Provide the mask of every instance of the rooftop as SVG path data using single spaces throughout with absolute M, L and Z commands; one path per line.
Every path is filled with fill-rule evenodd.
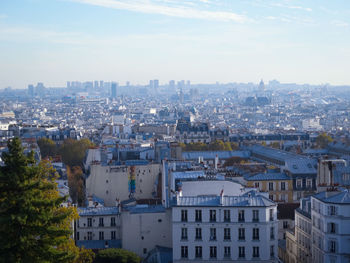
M 221 196 L 183 196 L 178 198 L 176 206 L 196 206 L 213 207 L 217 206 L 236 207 L 260 207 L 275 206 L 274 202 L 262 196 L 223 196 L 223 203 L 221 206 L 220 202 Z
M 84 208 L 78 208 L 78 212 L 80 216 L 86 216 L 103 215 L 115 215 L 119 213 L 119 211 L 118 207 L 88 207 Z
M 341 189 L 339 190 L 334 192 L 330 192 L 324 191 L 326 192 L 321 192 L 313 196 L 313 197 L 318 199 L 325 203 L 344 204 L 350 204 L 350 194 L 349 189 Z

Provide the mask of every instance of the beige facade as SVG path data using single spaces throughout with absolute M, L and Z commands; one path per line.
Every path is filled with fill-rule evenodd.
M 90 169 L 90 174 L 86 180 L 86 192 L 87 196 L 92 196 L 94 195 L 104 200 L 105 206 L 115 206 L 116 200 L 124 201 L 132 197 L 136 199 L 145 199 L 152 198 L 156 192 L 155 183 L 161 173 L 161 164 L 154 164 L 131 166 L 127 166 L 123 165 L 119 166 L 104 165 L 98 164 L 91 164 Z M 131 180 L 134 180 L 135 189 L 132 194 L 129 188 Z
M 286 254 L 286 259 L 285 263 L 297 263 L 297 246 L 296 237 L 293 232 L 289 231 L 287 231 L 286 234 L 286 250 L 287 256 Z
M 148 206 L 144 207 L 140 205 L 133 208 L 129 211 L 124 211 L 122 214 L 122 229 L 121 233 L 122 239 L 122 248 L 135 252 L 138 256 L 144 257 L 148 255 L 146 254 L 157 246 L 168 247 L 172 247 L 171 215 L 171 209 L 166 210 L 160 206 Z

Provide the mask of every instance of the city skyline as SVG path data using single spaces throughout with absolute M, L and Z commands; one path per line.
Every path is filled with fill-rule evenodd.
M 66 80 L 117 80 L 121 83 L 128 81 L 147 85 L 150 79 L 159 79 L 160 83 L 166 83 L 170 80 L 190 79 L 191 83 L 240 82 L 257 82 L 261 79 L 268 80 L 277 79 L 282 82 L 343 85 L 350 84 L 350 77 L 346 70 L 350 65 L 350 15 L 350 3 L 343 1 L 271 1 L 236 1 L 196 0 L 183 2 L 171 1 L 56 0 L 52 1 L 34 0 L 24 0 L 10 1 L 5 0 L 0 3 L 0 90 L 9 86 L 16 89 L 24 89 L 31 83 L 43 82 L 49 86 L 65 86 Z

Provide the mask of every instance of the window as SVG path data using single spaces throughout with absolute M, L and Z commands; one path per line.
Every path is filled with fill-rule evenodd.
M 286 190 L 286 189 L 285 185 L 286 187 L 285 182 L 281 182 L 281 186 L 280 184 L 281 188 L 282 191 Z
M 239 228 L 239 232 L 238 230 L 239 235 L 238 239 L 241 240 L 245 240 L 245 228 Z
M 270 248 L 270 257 L 274 257 L 275 253 L 274 252 L 274 245 L 271 245 Z
M 147 252 L 147 248 L 143 248 L 143 253 L 146 254 Z
M 298 188 L 302 188 L 302 179 L 297 179 L 296 182 L 296 187 Z
M 195 221 L 197 222 L 201 222 L 202 220 L 202 210 L 195 210 Z
M 210 258 L 216 258 L 217 256 L 217 247 L 215 246 L 210 246 Z
M 87 221 L 88 219 L 88 227 L 92 227 L 92 218 L 88 218 Z
M 273 182 L 269 182 L 269 191 L 273 191 L 274 190 L 274 186 Z
M 312 179 L 307 179 L 306 182 L 306 187 L 308 188 L 312 188 Z
M 253 210 L 253 221 L 255 222 L 259 222 L 259 210 Z
M 259 247 L 253 247 L 253 257 L 259 257 Z
M 92 232 L 89 231 L 87 234 L 88 238 L 88 240 L 92 240 Z
M 104 240 L 104 233 L 105 232 L 101 231 L 99 233 L 99 240 Z
M 227 246 L 225 246 L 224 249 L 224 257 L 229 258 L 231 257 L 231 247 Z
M 196 246 L 195 249 L 195 257 L 198 258 L 202 258 L 202 247 L 200 246 Z
M 288 228 L 288 221 L 283 221 L 283 228 L 286 229 Z
M 239 258 L 245 258 L 245 247 L 244 246 L 240 246 L 239 249 Z
M 210 240 L 216 240 L 216 228 L 210 228 Z
M 332 240 L 330 241 L 329 242 L 329 252 L 332 253 L 336 253 L 336 241 Z
M 210 221 L 212 222 L 216 222 L 216 210 L 210 210 Z
M 112 217 L 111 220 L 111 226 L 116 226 L 116 224 L 115 217 Z
M 333 223 L 329 223 L 328 225 L 329 231 L 331 233 L 336 233 L 336 224 L 332 222 Z
M 183 222 L 187 222 L 187 210 L 181 210 L 181 221 Z
M 99 226 L 102 226 L 103 228 L 104 224 L 104 218 L 99 218 Z
M 259 188 L 259 182 L 255 182 L 255 188 Z
M 269 199 L 272 200 L 274 200 L 274 195 L 269 195 Z
M 188 258 L 188 247 L 186 246 L 181 246 L 181 257 L 184 258 Z
M 230 232 L 231 234 L 230 228 L 224 228 L 224 240 L 230 240 L 231 238 Z
M 201 240 L 202 238 L 202 229 L 200 228 L 196 228 L 196 234 L 195 238 L 198 240 Z
M 79 232 L 76 232 L 76 240 L 79 240 L 80 238 L 80 236 Z
M 259 228 L 253 228 L 253 240 L 259 240 Z
M 224 221 L 226 222 L 230 222 L 230 210 L 224 210 Z
M 115 240 L 116 238 L 116 231 L 111 231 L 111 240 Z
M 273 209 L 270 209 L 269 212 L 270 217 L 270 221 L 274 221 L 274 214 L 273 216 L 274 212 Z
M 328 214 L 331 215 L 337 215 L 337 210 L 335 206 L 329 206 L 328 209 Z
M 244 210 L 239 210 L 238 215 L 238 221 L 240 222 L 244 222 L 245 221 Z
M 183 240 L 187 240 L 188 236 L 187 238 L 187 228 L 182 228 L 181 231 L 181 239 Z
M 270 230 L 270 239 L 273 240 L 274 240 L 274 235 L 275 237 L 274 232 L 274 227 L 271 227 Z

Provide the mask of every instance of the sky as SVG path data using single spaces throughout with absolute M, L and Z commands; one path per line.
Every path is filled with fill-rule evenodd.
M 127 80 L 134 84 L 146 85 L 151 79 L 159 79 L 160 83 L 166 83 L 170 80 L 189 80 L 193 83 L 259 82 L 261 78 L 266 82 L 273 79 L 283 82 L 344 85 L 350 84 L 350 0 L 147 0 L 0 0 L 0 89 L 9 87 L 25 89 L 27 85 L 42 82 L 47 86 L 59 87 L 65 85 L 66 81 L 91 81 L 95 80 L 116 81 L 123 86 Z

